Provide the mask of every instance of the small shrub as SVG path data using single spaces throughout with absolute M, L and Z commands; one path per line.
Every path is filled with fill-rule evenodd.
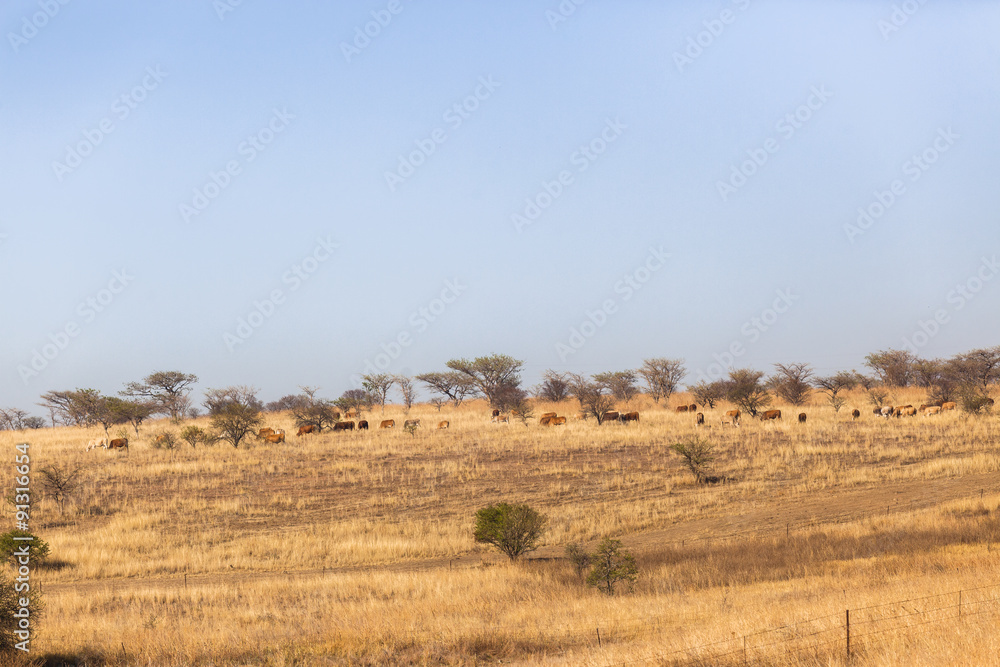
M 700 439 L 696 439 L 686 443 L 675 443 L 669 447 L 682 458 L 684 464 L 694 476 L 697 483 L 704 483 L 710 476 L 709 464 L 714 460 L 714 446 Z
M 514 561 L 524 554 L 537 548 L 547 520 L 545 516 L 525 504 L 513 505 L 506 503 L 500 503 L 482 508 L 477 511 L 474 532 L 475 542 L 492 544 Z
M 155 434 L 151 446 L 158 449 L 172 450 L 177 448 L 178 444 L 177 438 L 173 432 L 162 432 Z
M 638 577 L 638 572 L 634 557 L 631 553 L 624 549 L 621 541 L 609 538 L 605 538 L 591 557 L 594 563 L 593 568 L 587 578 L 588 585 L 596 587 L 609 596 L 614 595 L 616 586 L 621 583 L 627 584 L 630 591 Z
M 591 555 L 580 545 L 576 543 L 571 543 L 566 546 L 565 551 L 566 556 L 570 561 L 578 577 L 583 581 L 586 573 L 591 565 Z
M 180 438 L 185 441 L 194 449 L 198 444 L 211 445 L 215 444 L 216 440 L 211 434 L 197 426 L 191 425 L 182 430 L 180 434 Z

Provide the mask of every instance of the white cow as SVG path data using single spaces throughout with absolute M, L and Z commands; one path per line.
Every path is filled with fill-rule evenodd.
M 90 451 L 93 449 L 100 447 L 107 449 L 107 440 L 103 438 L 98 439 L 93 439 L 89 441 L 87 447 L 85 451 Z

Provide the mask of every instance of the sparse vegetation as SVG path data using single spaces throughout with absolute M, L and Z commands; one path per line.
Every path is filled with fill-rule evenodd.
M 671 445 L 670 449 L 680 456 L 685 466 L 695 478 L 696 482 L 700 484 L 705 482 L 710 476 L 710 464 L 715 460 L 714 445 L 696 438 L 687 442 L 681 443 L 675 443 Z
M 593 586 L 610 596 L 614 595 L 617 587 L 621 584 L 627 586 L 631 592 L 638 577 L 638 570 L 634 556 L 624 548 L 620 540 L 605 538 L 591 556 L 592 568 L 587 578 L 588 585 Z
M 546 517 L 526 504 L 513 505 L 506 503 L 499 503 L 479 509 L 475 515 L 474 541 L 493 545 L 513 561 L 517 561 L 523 555 L 537 548 L 547 521 Z

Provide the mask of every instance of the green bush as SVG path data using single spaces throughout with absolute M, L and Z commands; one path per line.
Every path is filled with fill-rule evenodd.
M 626 583 L 631 590 L 638 576 L 638 572 L 634 557 L 631 553 L 624 549 L 621 541 L 609 538 L 605 538 L 591 557 L 593 568 L 587 578 L 588 585 L 594 586 L 609 596 L 614 595 L 615 587 L 620 583 Z
M 524 554 L 537 548 L 547 520 L 545 516 L 525 504 L 513 505 L 506 503 L 499 503 L 479 509 L 476 514 L 474 536 L 475 542 L 492 544 L 514 561 Z

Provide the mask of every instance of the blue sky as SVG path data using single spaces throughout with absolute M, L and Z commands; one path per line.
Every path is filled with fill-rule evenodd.
M 48 390 L 93 386 L 109 394 L 157 369 L 198 374 L 198 389 L 250 383 L 269 401 L 309 384 L 336 398 L 365 368 L 412 374 L 443 369 L 448 359 L 502 352 L 524 360 L 529 385 L 547 368 L 588 373 L 633 368 L 654 355 L 685 358 L 691 383 L 731 365 L 770 371 L 774 363 L 809 361 L 822 373 L 861 367 L 866 353 L 909 345 L 922 357 L 938 357 L 998 343 L 996 158 L 1000 151 L 999 7 L 989 2 L 581 2 L 231 2 L 94 3 L 17 0 L 0 8 L 0 156 L 0 271 L 5 313 L 0 320 L 0 406 L 30 408 Z

